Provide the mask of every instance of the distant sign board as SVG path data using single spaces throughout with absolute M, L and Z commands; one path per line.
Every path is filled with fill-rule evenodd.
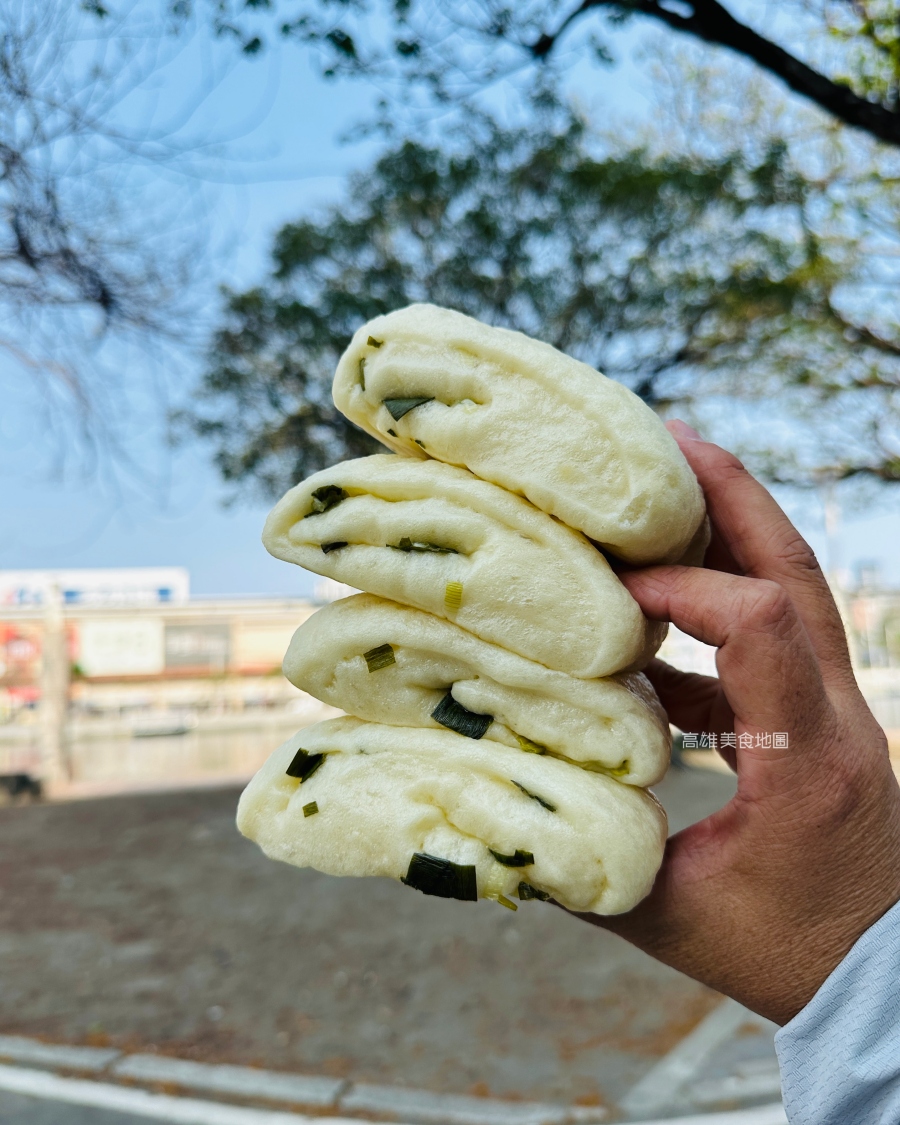
M 40 672 L 41 641 L 39 627 L 32 623 L 12 623 L 0 622 L 0 682 L 5 686 L 35 685 L 38 681 Z
M 165 629 L 165 667 L 172 670 L 225 671 L 229 662 L 230 652 L 230 630 L 228 624 L 216 622 L 198 623 L 168 624 Z
M 159 567 L 155 568 L 122 568 L 0 571 L 0 606 L 22 606 L 46 604 L 49 596 L 57 593 L 64 605 L 105 607 L 183 604 L 189 600 L 190 583 L 187 569 L 179 567 Z
M 78 666 L 86 677 L 100 677 L 154 675 L 160 674 L 165 668 L 164 629 L 161 618 L 112 617 L 84 621 L 79 629 Z

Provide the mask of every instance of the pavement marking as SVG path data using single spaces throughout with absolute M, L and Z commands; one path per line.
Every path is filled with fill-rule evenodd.
M 0 1089 L 37 1098 L 116 1111 L 184 1125 L 360 1125 L 359 1121 L 336 1117 L 316 1117 L 292 1113 L 233 1106 L 187 1098 L 182 1098 L 84 1079 L 65 1078 L 44 1071 L 0 1065 Z
M 164 1082 L 200 1091 L 294 1105 L 399 1118 L 413 1125 L 600 1125 L 609 1115 L 603 1107 L 583 1107 L 434 1093 L 424 1090 L 351 1082 L 347 1080 L 295 1074 L 227 1064 L 206 1064 L 172 1057 L 147 1054 L 126 1055 L 117 1050 L 48 1044 L 18 1036 L 0 1036 L 0 1057 L 28 1065 L 86 1071 L 143 1083 Z
M 70 1069 L 88 1072 L 98 1072 L 104 1070 L 123 1053 L 117 1049 L 49 1044 L 36 1040 L 18 1036 L 0 1035 L 0 1058 L 8 1058 L 17 1062 Z
M 665 1110 L 671 1107 L 679 1091 L 696 1073 L 716 1047 L 735 1033 L 742 1025 L 750 1023 L 762 1027 L 775 1026 L 731 999 L 725 999 L 620 1099 L 619 1108 L 633 1120 L 644 1119 L 650 1114 Z M 703 1120 L 713 1125 L 716 1118 L 707 1116 Z
M 638 1125 L 788 1125 L 786 1114 L 782 1104 L 778 1103 L 751 1109 L 708 1114 L 693 1115 L 685 1117 L 658 1119 L 652 1121 L 642 1120 Z
M 607 1112 L 601 1108 L 514 1102 L 366 1084 L 223 1064 L 205 1064 L 157 1055 L 125 1055 L 114 1049 L 47 1044 L 22 1037 L 0 1035 L 0 1056 L 35 1065 L 106 1073 L 140 1081 L 162 1081 L 214 1092 L 391 1116 L 390 1125 L 413 1121 L 425 1125 L 592 1125 L 603 1120 Z M 90 1079 L 63 1077 L 43 1070 L 0 1064 L 0 1089 L 41 1099 L 94 1107 L 185 1125 L 363 1125 L 360 1119 L 243 1107 L 165 1094 Z M 769 1023 L 728 999 L 717 1007 L 628 1093 L 621 1106 L 632 1112 L 641 1101 L 657 1110 L 670 1108 L 676 1094 L 716 1046 L 746 1022 L 766 1027 Z M 774 1104 L 752 1109 L 651 1120 L 641 1116 L 640 1125 L 788 1125 L 782 1105 Z M 769 1068 L 748 1065 L 743 1081 L 773 1081 Z
M 436 1094 L 420 1090 L 360 1083 L 352 1086 L 339 1100 L 339 1109 L 364 1113 L 387 1114 L 427 1125 L 570 1125 L 604 1121 L 608 1113 L 601 1107 L 584 1107 L 509 1101 L 460 1095 Z
M 167 1082 L 194 1089 L 322 1108 L 335 1108 L 340 1096 L 349 1086 L 348 1080 L 293 1074 L 227 1064 L 205 1064 L 183 1059 L 147 1054 L 137 1054 L 122 1058 L 109 1069 L 112 1075 L 148 1082 Z

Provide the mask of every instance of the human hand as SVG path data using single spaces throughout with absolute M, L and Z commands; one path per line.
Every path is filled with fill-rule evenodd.
M 648 617 L 672 621 L 680 630 L 716 648 L 719 678 L 683 673 L 657 659 L 646 669 L 673 724 L 683 730 L 745 733 L 788 732 L 789 749 L 759 748 L 730 750 L 738 781 L 737 794 L 722 810 L 672 837 L 651 895 L 625 916 L 579 916 L 615 932 L 658 959 L 782 1024 L 794 1016 L 809 1000 L 863 932 L 900 899 L 900 792 L 889 762 L 886 739 L 855 683 L 841 619 L 814 554 L 766 490 L 725 450 L 704 441 L 681 421 L 668 425 L 703 486 L 714 533 L 704 569 L 663 565 L 619 574 Z

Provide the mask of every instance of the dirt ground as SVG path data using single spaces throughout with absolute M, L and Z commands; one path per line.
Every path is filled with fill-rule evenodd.
M 427 898 L 391 881 L 336 879 L 272 863 L 236 833 L 233 822 L 238 791 L 230 789 L 141 795 L 69 803 L 0 809 L 0 1032 L 122 1047 L 443 1091 L 611 1105 L 718 1001 L 717 995 L 655 962 L 623 942 L 544 904 L 527 902 L 515 915 L 492 903 L 462 904 Z M 734 791 L 732 778 L 699 770 L 673 770 L 658 791 L 676 828 L 722 805 Z

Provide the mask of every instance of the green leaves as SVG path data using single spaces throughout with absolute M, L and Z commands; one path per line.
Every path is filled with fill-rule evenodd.
M 736 150 L 705 159 L 595 144 L 579 118 L 559 110 L 519 130 L 474 117 L 449 151 L 406 140 L 351 180 L 346 201 L 321 217 L 288 224 L 275 237 L 272 274 L 265 284 L 242 293 L 228 292 L 193 422 L 197 432 L 212 441 L 225 479 L 274 495 L 321 467 L 382 448 L 336 413 L 329 394 L 333 369 L 355 330 L 370 317 L 424 299 L 542 338 L 626 383 L 655 408 L 689 410 L 715 402 L 721 418 L 733 404 L 766 403 L 766 413 L 802 415 L 806 438 L 802 459 L 789 461 L 783 439 L 765 432 L 753 463 L 780 479 L 813 482 L 824 465 L 832 476 L 881 473 L 885 462 L 900 453 L 886 427 L 893 389 L 900 385 L 900 331 L 889 301 L 874 306 L 874 317 L 851 295 L 866 266 L 848 211 L 847 188 L 804 175 L 777 139 L 751 157 Z M 879 395 L 879 433 L 862 404 Z M 839 444 L 827 429 L 841 421 Z

